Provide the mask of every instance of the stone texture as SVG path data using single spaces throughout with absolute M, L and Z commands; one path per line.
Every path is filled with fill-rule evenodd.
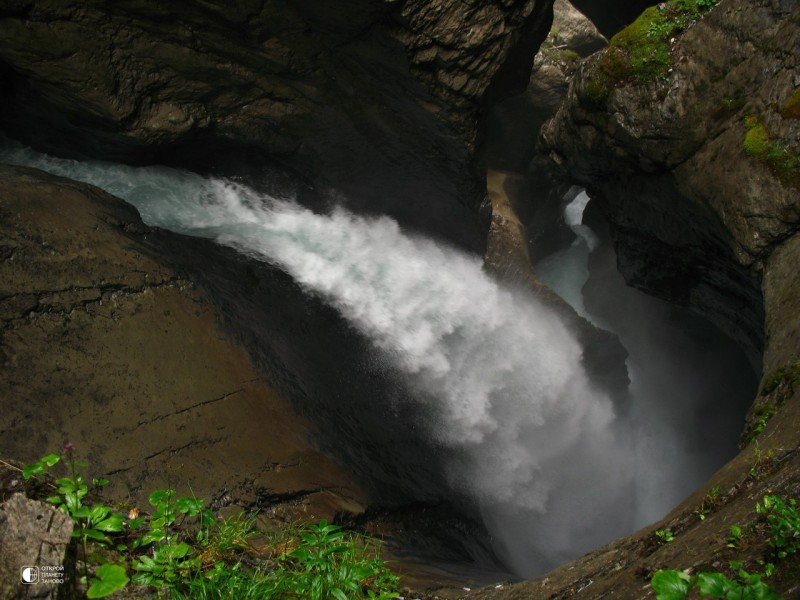
M 773 249 L 797 230 L 800 217 L 797 188 L 778 178 L 761 160 L 744 154 L 745 118 L 752 115 L 764 122 L 774 141 L 797 153 L 800 122 L 780 114 L 799 78 L 797 54 L 784 51 L 800 44 L 799 13 L 795 2 L 747 2 L 732 0 L 717 7 L 673 44 L 673 68 L 666 79 L 646 84 L 620 80 L 600 105 L 590 92 L 601 68 L 602 54 L 589 59 L 572 82 L 567 100 L 543 131 L 544 146 L 571 177 L 589 186 L 611 223 L 622 271 L 630 283 L 673 301 L 695 307 L 739 341 L 756 365 L 763 349 L 763 308 L 760 298 L 760 270 Z
M 63 583 L 51 581 L 56 576 L 64 577 L 64 562 L 66 549 L 71 539 L 73 524 L 68 515 L 49 504 L 27 498 L 21 494 L 14 494 L 0 506 L 0 592 L 3 598 L 56 598 Z M 21 572 L 24 567 L 35 567 L 40 573 L 47 572 L 49 581 L 42 579 L 36 583 L 28 584 L 21 583 Z
M 554 7 L 554 14 L 553 23 L 548 37 L 552 42 L 553 46 L 565 48 L 583 57 L 588 56 L 598 50 L 602 49 L 607 43 L 607 38 L 600 33 L 595 25 L 568 0 L 556 0 Z
M 768 535 L 755 533 L 735 549 L 725 543 L 732 523 L 744 531 L 759 532 L 764 525 L 754 506 L 766 493 L 796 499 L 800 484 L 800 387 L 774 379 L 780 368 L 797 368 L 800 346 L 799 323 L 800 199 L 797 188 L 743 150 L 746 115 L 762 118 L 774 140 L 797 153 L 799 123 L 782 109 L 800 81 L 797 53 L 786 49 L 799 47 L 800 17 L 797 1 L 724 1 L 673 44 L 675 67 L 665 80 L 646 85 L 619 81 L 602 105 L 586 93 L 602 57 L 592 57 L 582 65 L 559 112 L 545 128 L 543 146 L 568 175 L 590 186 L 597 209 L 612 223 L 621 271 L 636 285 L 695 308 L 721 323 L 740 342 L 764 377 L 754 405 L 772 405 L 776 412 L 735 457 L 661 521 L 560 567 L 534 581 L 470 592 L 472 599 L 513 600 L 527 598 L 653 598 L 650 578 L 657 569 L 668 568 L 726 572 L 729 560 L 742 561 L 751 573 L 772 556 Z M 799 598 L 798 558 L 779 560 L 768 582 L 783 598 Z M 719 489 L 716 505 L 700 520 L 712 488 Z M 669 528 L 676 540 L 661 545 L 655 533 Z
M 486 196 L 470 152 L 480 141 L 481 115 L 492 100 L 525 87 L 534 51 L 547 32 L 552 0 L 434 1 L 349 0 L 336 3 L 247 0 L 232 8 L 225 2 L 126 0 L 114 3 L 25 0 L 0 9 L 0 126 L 10 135 L 43 150 L 73 156 L 86 156 L 124 161 L 178 164 L 236 174 L 251 165 L 250 176 L 259 174 L 266 163 L 281 165 L 320 189 L 337 192 L 356 209 L 391 213 L 405 223 L 481 252 L 486 223 L 477 214 Z
M 0 166 L 0 322 L 0 434 L 2 455 L 29 462 L 72 442 L 81 458 L 89 460 L 91 475 L 110 479 L 109 495 L 146 508 L 146 497 L 154 488 L 169 487 L 222 503 L 278 502 L 288 497 L 298 501 L 319 491 L 331 491 L 338 501 L 326 500 L 328 518 L 339 510 L 361 511 L 362 494 L 345 473 L 308 443 L 312 428 L 254 366 L 246 351 L 221 328 L 221 315 L 195 283 L 166 264 L 171 258 L 162 234 L 146 229 L 134 208 L 98 189 L 30 169 Z M 205 262 L 196 246 L 190 250 L 199 262 Z

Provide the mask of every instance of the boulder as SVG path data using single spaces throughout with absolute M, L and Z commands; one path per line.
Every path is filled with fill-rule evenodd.
M 60 590 L 66 583 L 64 560 L 67 546 L 70 542 L 74 524 L 67 514 L 47 503 L 27 498 L 22 494 L 18 493 L 13 495 L 0 506 L 0 588 L 3 598 L 44 598 L 53 599 L 59 596 Z
M 797 230 L 800 213 L 797 178 L 800 123 L 791 108 L 797 96 L 798 57 L 783 50 L 800 44 L 799 14 L 791 2 L 730 0 L 690 24 L 684 34 L 668 39 L 668 62 L 658 74 L 629 59 L 646 32 L 653 11 L 612 40 L 610 48 L 586 60 L 573 80 L 566 101 L 542 131 L 542 147 L 571 177 L 589 187 L 612 226 L 620 269 L 630 283 L 675 302 L 696 308 L 737 340 L 757 367 L 764 345 L 760 272 L 771 253 Z

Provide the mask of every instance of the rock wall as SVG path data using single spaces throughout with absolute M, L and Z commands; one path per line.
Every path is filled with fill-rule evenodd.
M 0 166 L 0 440 L 0 455 L 29 463 L 72 442 L 80 458 L 88 460 L 92 476 L 109 478 L 111 495 L 146 507 L 146 497 L 154 488 L 171 487 L 223 504 L 266 502 L 288 496 L 306 502 L 310 510 L 330 516 L 341 509 L 359 512 L 364 495 L 352 478 L 312 447 L 308 439 L 314 428 L 293 410 L 274 382 L 267 382 L 245 351 L 222 327 L 221 315 L 193 280 L 167 264 L 178 259 L 169 249 L 167 234 L 150 231 L 142 223 L 134 208 L 98 189 L 26 168 Z M 202 263 L 202 245 L 191 250 Z
M 177 164 L 235 174 L 250 164 L 250 178 L 268 163 L 278 164 L 298 174 L 311 185 L 341 192 L 356 209 L 394 214 L 400 221 L 481 252 L 487 223 L 478 212 L 486 197 L 481 173 L 473 164 L 472 150 L 480 140 L 480 122 L 488 102 L 525 86 L 534 51 L 548 30 L 553 0 L 435 1 L 349 0 L 332 4 L 308 1 L 252 0 L 237 3 L 135 0 L 115 2 L 55 2 L 47 0 L 16 0 L 0 10 L 0 128 L 21 141 L 58 154 L 135 162 Z
M 640 76 L 619 66 L 631 51 L 620 43 L 584 63 L 572 83 L 566 101 L 543 131 L 543 147 L 571 176 L 589 187 L 612 226 L 621 270 L 631 284 L 681 304 L 693 306 L 734 336 L 758 366 L 764 346 L 764 320 L 760 271 L 773 250 L 797 232 L 800 212 L 796 171 L 800 122 L 790 110 L 799 79 L 797 54 L 785 51 L 800 44 L 799 14 L 796 2 L 726 0 L 670 43 L 671 66 L 664 74 L 643 83 Z M 750 147 L 754 134 L 767 138 L 763 145 L 783 151 L 787 162 L 780 167 Z
M 588 185 L 598 208 L 610 222 L 623 274 L 637 286 L 695 308 L 724 326 L 750 354 L 752 362 L 764 375 L 742 438 L 742 451 L 662 520 L 554 570 L 534 581 L 474 591 L 468 597 L 483 600 L 514 600 L 535 597 L 559 598 L 654 597 L 650 578 L 658 569 L 671 568 L 691 572 L 720 572 L 735 579 L 728 561 L 740 561 L 749 572 L 760 572 L 765 561 L 774 562 L 775 572 L 764 580 L 783 598 L 800 597 L 797 557 L 777 558 L 755 504 L 767 494 L 796 499 L 800 488 L 800 318 L 800 190 L 798 186 L 800 141 L 800 66 L 795 48 L 800 47 L 800 6 L 796 0 L 721 0 L 715 8 L 669 44 L 671 66 L 657 78 L 644 81 L 623 67 L 631 48 L 612 38 L 610 49 L 583 62 L 558 113 L 545 127 L 540 145 L 570 178 Z M 734 524 L 749 533 L 746 542 L 729 544 L 726 538 Z M 667 530 L 675 537 L 670 543 L 658 537 Z

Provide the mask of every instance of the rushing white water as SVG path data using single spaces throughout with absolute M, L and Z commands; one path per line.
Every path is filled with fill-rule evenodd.
M 590 549 L 634 527 L 634 482 L 637 466 L 633 450 L 637 432 L 619 424 L 610 399 L 592 388 L 581 365 L 581 346 L 548 308 L 533 298 L 503 288 L 483 272 L 480 259 L 405 232 L 390 218 L 364 218 L 338 207 L 328 214 L 316 214 L 288 199 L 265 196 L 236 183 L 158 167 L 141 168 L 60 160 L 11 145 L 0 152 L 0 161 L 28 165 L 96 185 L 135 204 L 147 224 L 212 239 L 286 270 L 304 289 L 325 299 L 373 343 L 377 355 L 405 373 L 432 417 L 428 434 L 449 450 L 448 478 L 453 486 L 475 497 L 502 553 L 519 574 L 530 575 Z M 592 232 L 580 231 L 587 254 Z M 638 464 L 638 470 L 659 467 Z
M 596 236 L 589 227 L 582 224 L 583 213 L 590 199 L 585 191 L 581 191 L 565 206 L 563 215 L 565 222 L 575 234 L 575 239 L 570 247 L 558 251 L 540 261 L 536 266 L 536 272 L 540 279 L 553 289 L 573 307 L 577 313 L 591 321 L 591 316 L 585 307 L 582 295 L 582 287 L 589 275 L 588 266 L 588 255 L 597 247 L 598 241 Z

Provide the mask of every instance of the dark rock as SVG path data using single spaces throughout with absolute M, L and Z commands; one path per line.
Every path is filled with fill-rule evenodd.
M 591 20 L 601 33 L 607 37 L 610 37 L 624 27 L 634 21 L 639 14 L 646 8 L 658 4 L 650 0 L 571 0 L 572 4 L 590 20 Z
M 797 186 L 756 157 L 745 153 L 748 116 L 764 123 L 774 144 L 798 153 L 799 121 L 781 116 L 782 109 L 795 90 L 798 67 L 797 54 L 784 52 L 800 42 L 799 12 L 765 0 L 754 4 L 735 0 L 721 4 L 672 44 L 672 67 L 664 78 L 643 84 L 632 77 L 610 83 L 606 97 L 597 97 L 598 80 L 609 84 L 604 52 L 593 56 L 581 67 L 559 112 L 543 130 L 543 146 L 573 178 L 587 185 L 611 224 L 621 269 L 630 283 L 668 299 L 695 307 L 739 342 L 757 366 L 763 347 L 763 312 L 759 273 L 772 250 L 799 229 L 800 215 Z
M 486 269 L 500 280 L 512 286 L 521 286 L 552 310 L 579 341 L 583 349 L 582 363 L 591 380 L 613 398 L 621 411 L 627 410 L 629 401 L 628 388 L 630 381 L 626 364 L 628 353 L 616 335 L 594 325 L 579 315 L 570 305 L 538 279 L 529 256 L 525 228 L 518 218 L 512 202 L 513 193 L 509 194 L 506 187 L 513 176 L 501 172 L 490 170 L 487 177 L 489 193 L 492 204 L 492 222 L 487 240 Z
M 21 167 L 0 167 L 0 244 L 14 250 L 0 265 L 0 395 L 3 399 L 0 427 L 4 454 L 29 463 L 72 442 L 81 458 L 89 461 L 90 475 L 109 478 L 108 495 L 144 506 L 152 489 L 169 487 L 210 500 L 246 503 L 266 489 L 274 495 L 298 494 L 298 501 L 326 489 L 336 501 L 327 503 L 327 518 L 341 510 L 360 512 L 363 492 L 333 461 L 313 448 L 308 440 L 314 426 L 296 413 L 276 383 L 267 381 L 238 342 L 222 329 L 222 316 L 193 281 L 169 264 L 178 262 L 159 232 L 147 231 L 134 207 L 93 187 Z M 197 246 L 186 251 L 199 262 L 208 262 Z
M 0 506 L 0 592 L 3 598 L 56 598 L 67 581 L 64 563 L 66 550 L 71 538 L 74 523 L 67 514 L 47 503 L 27 498 L 22 494 L 14 494 Z M 31 583 L 23 582 L 23 570 L 30 567 L 34 570 L 27 572 Z
M 602 65 L 603 55 L 588 59 L 572 82 L 567 100 L 545 130 L 544 146 L 566 173 L 592 188 L 592 210 L 610 221 L 622 271 L 635 284 L 680 303 L 687 303 L 726 326 L 764 374 L 759 402 L 772 406 L 776 415 L 761 424 L 755 440 L 661 521 L 560 567 L 532 582 L 474 591 L 469 597 L 490 600 L 513 600 L 532 597 L 567 598 L 641 597 L 647 591 L 654 572 L 661 568 L 721 571 L 731 559 L 754 565 L 772 551 L 766 538 L 731 550 L 718 535 L 735 523 L 745 530 L 760 526 L 753 505 L 766 493 L 789 499 L 796 495 L 800 473 L 797 432 L 800 421 L 800 389 L 777 376 L 795 371 L 800 350 L 800 283 L 798 279 L 800 203 L 795 181 L 761 158 L 745 153 L 746 117 L 756 117 L 764 126 L 775 145 L 797 154 L 799 121 L 787 107 L 800 79 L 797 54 L 786 49 L 799 47 L 800 19 L 797 2 L 725 0 L 672 45 L 674 67 L 664 78 L 647 84 L 626 78 L 616 81 L 602 100 L 589 93 Z M 795 564 L 782 563 L 767 583 L 783 597 L 794 598 L 800 593 Z M 697 519 L 713 490 L 719 490 L 718 501 L 704 519 Z M 657 530 L 675 531 L 677 543 L 658 544 Z
M 554 14 L 553 25 L 548 37 L 552 42 L 552 46 L 561 49 L 566 49 L 580 56 L 585 57 L 606 46 L 609 41 L 598 30 L 596 26 L 582 13 L 574 7 L 574 3 L 567 0 L 556 0 L 554 7 Z
M 549 29 L 550 0 L 398 2 L 351 0 L 330 5 L 318 2 L 246 1 L 233 8 L 221 1 L 156 3 L 151 0 L 80 4 L 33 0 L 0 12 L 0 79 L 3 83 L 0 126 L 13 137 L 45 151 L 134 163 L 159 162 L 235 174 L 248 162 L 255 173 L 266 164 L 283 165 L 317 187 L 337 192 L 356 209 L 390 213 L 406 224 L 448 239 L 474 251 L 482 251 L 486 224 L 478 215 L 485 196 L 480 172 L 474 168 L 471 149 L 480 141 L 480 117 L 491 102 L 525 86 L 536 47 Z

